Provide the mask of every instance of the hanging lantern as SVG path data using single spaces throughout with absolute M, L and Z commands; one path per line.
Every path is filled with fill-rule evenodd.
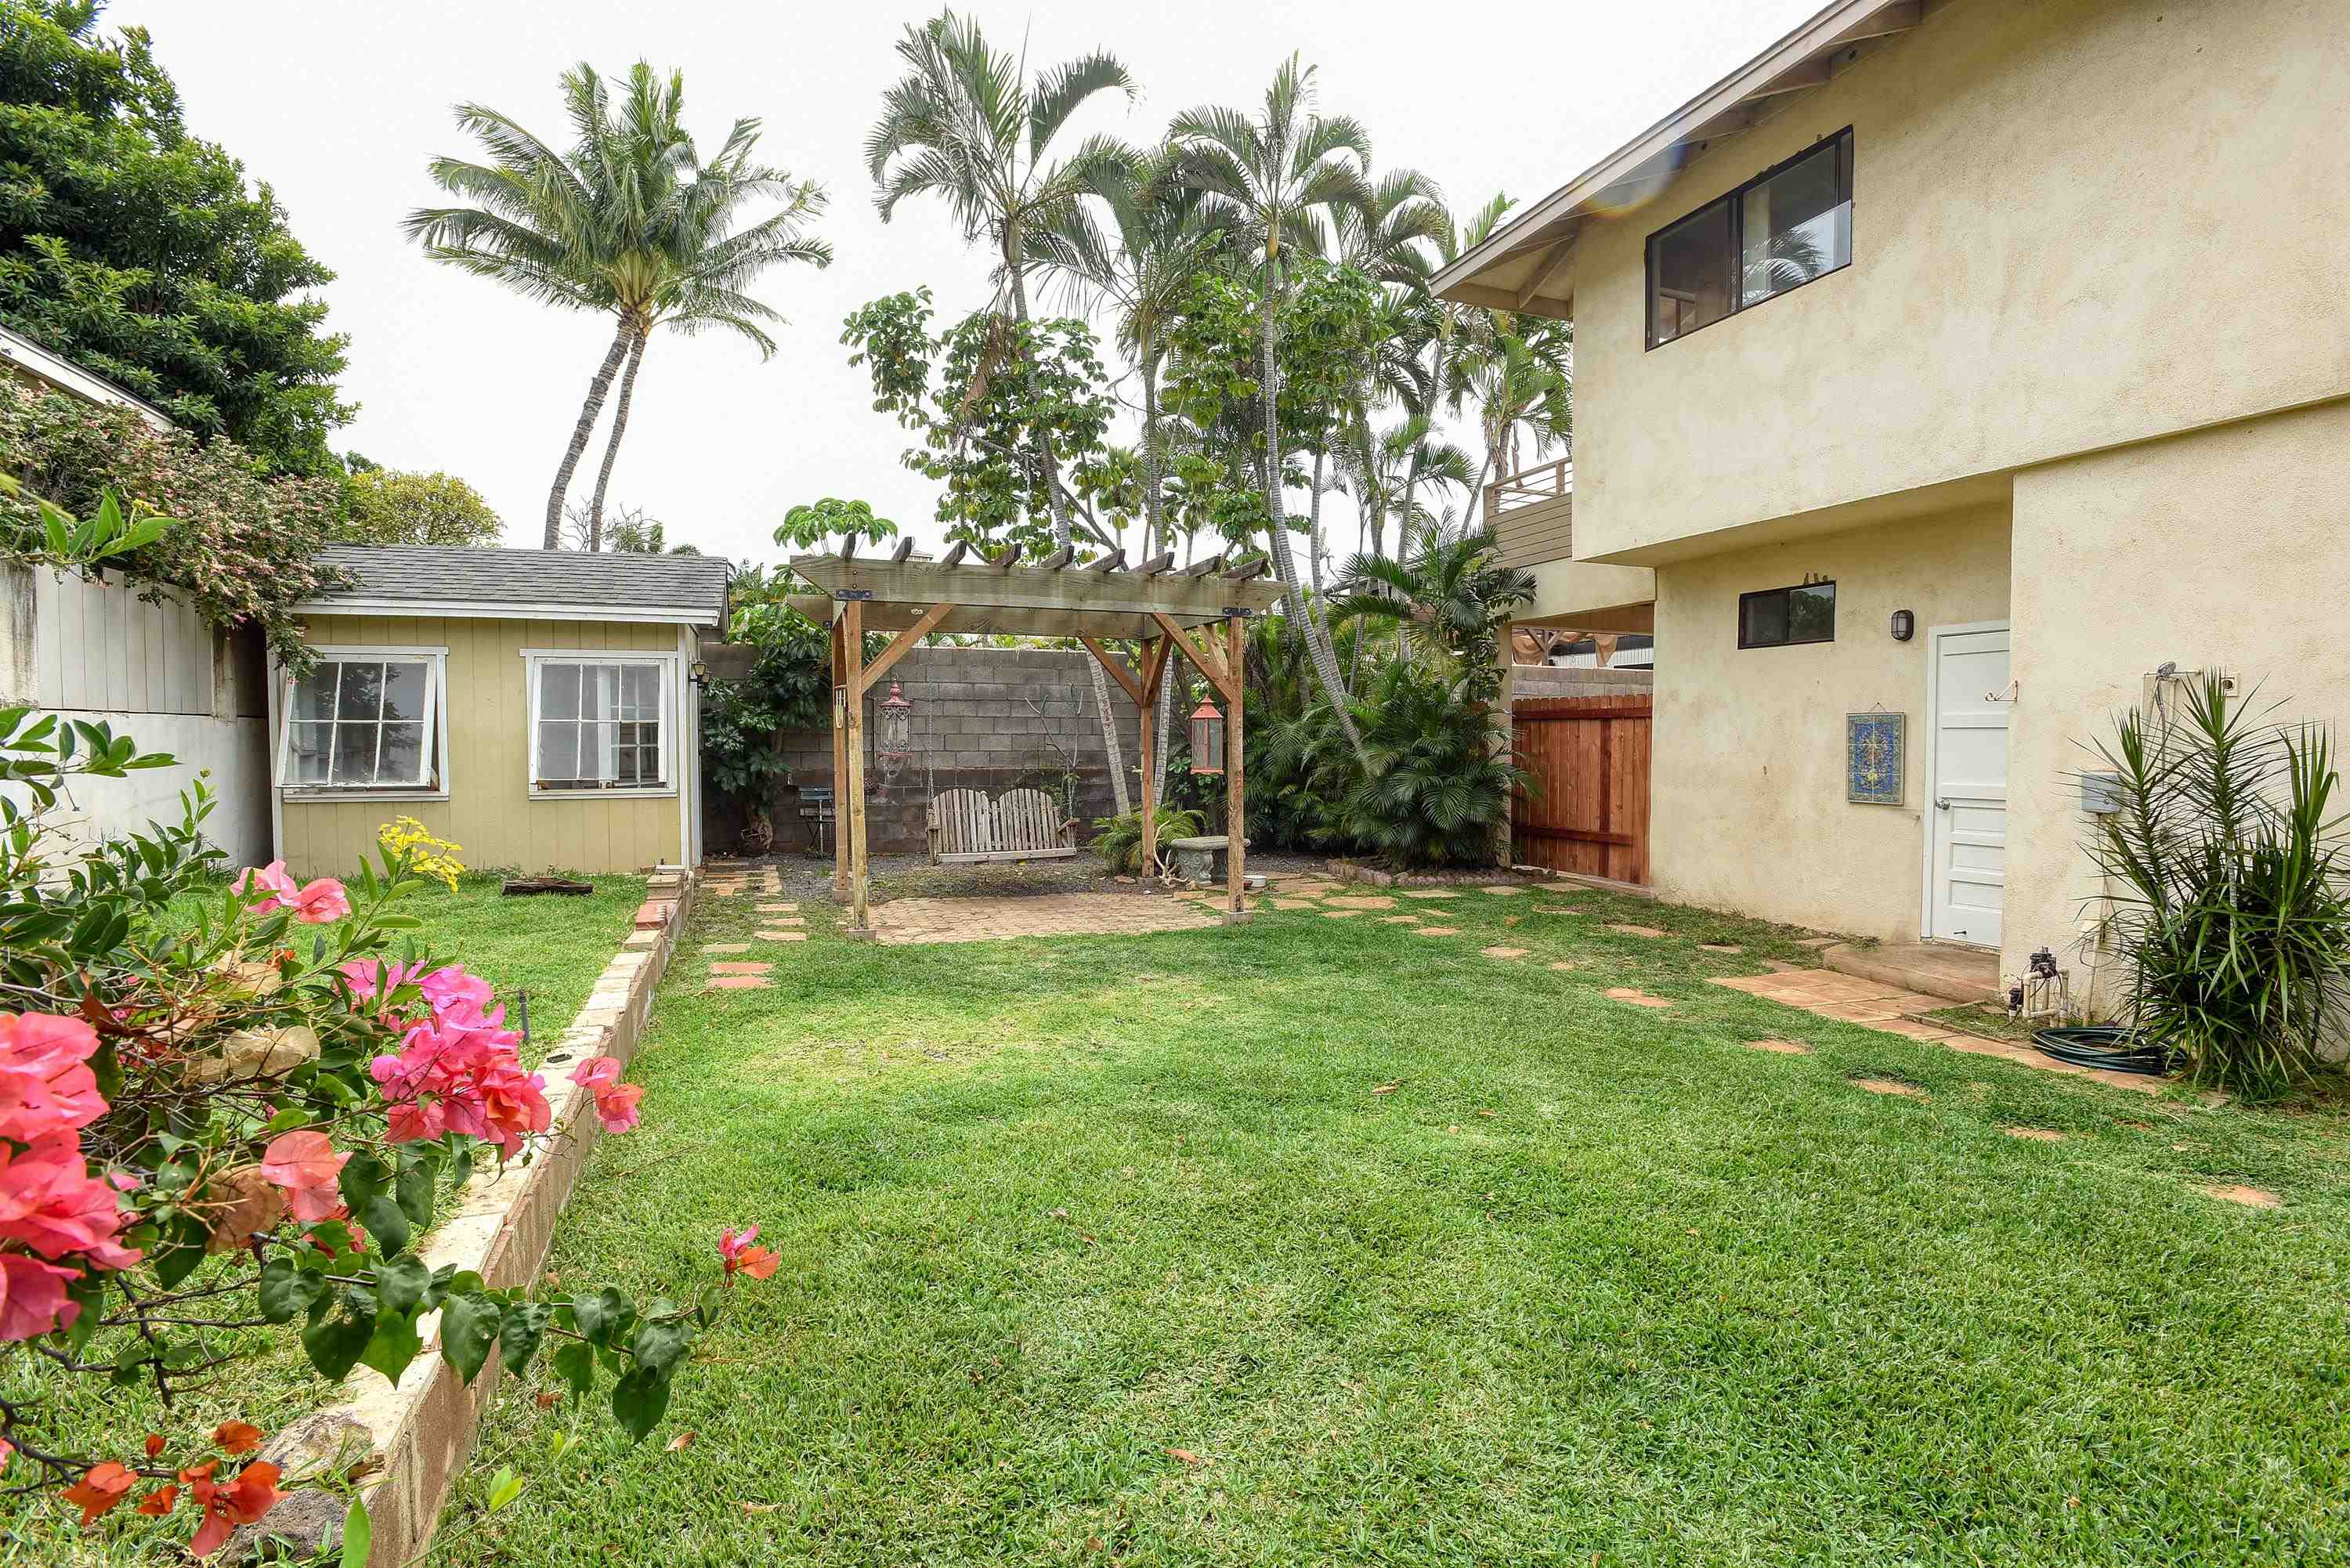
M 1224 772 L 1223 760 L 1225 749 L 1225 720 L 1211 701 L 1204 700 L 1190 717 L 1191 763 L 1190 771 L 1195 774 L 1220 774 Z
M 893 680 L 889 694 L 879 706 L 879 763 L 885 777 L 892 778 L 913 755 L 910 720 L 913 704 L 903 697 L 899 681 Z

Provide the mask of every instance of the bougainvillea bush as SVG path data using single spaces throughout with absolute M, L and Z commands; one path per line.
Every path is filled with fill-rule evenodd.
M 434 846 L 395 831 L 351 877 L 296 882 L 281 865 L 245 868 L 223 888 L 221 857 L 201 836 L 213 802 L 199 781 L 176 824 L 93 845 L 57 831 L 72 781 L 171 763 L 104 725 L 0 711 L 0 1496 L 57 1495 L 90 1528 L 117 1507 L 186 1520 L 192 1552 L 206 1556 L 297 1486 L 352 1493 L 353 1527 L 364 1521 L 364 1472 L 288 1474 L 264 1458 L 265 1433 L 234 1419 L 205 1431 L 155 1431 L 128 1453 L 68 1452 L 32 1389 L 67 1375 L 153 1387 L 162 1407 L 270 1326 L 298 1341 L 313 1367 L 332 1381 L 364 1365 L 395 1381 L 421 1352 L 425 1315 L 439 1312 L 440 1355 L 469 1383 L 492 1359 L 518 1373 L 544 1350 L 576 1399 L 602 1390 L 620 1428 L 639 1439 L 658 1424 L 696 1334 L 714 1320 L 738 1272 L 764 1279 L 775 1260 L 741 1233 L 715 1238 L 712 1276 L 688 1305 L 635 1302 L 608 1285 L 567 1295 L 490 1288 L 474 1273 L 427 1267 L 410 1248 L 445 1196 L 479 1168 L 532 1161 L 554 1131 L 545 1078 L 524 1068 L 492 989 L 456 955 L 419 951 L 400 900 L 422 883 Z M 607 1131 L 635 1127 L 640 1092 L 602 1056 L 573 1069 Z

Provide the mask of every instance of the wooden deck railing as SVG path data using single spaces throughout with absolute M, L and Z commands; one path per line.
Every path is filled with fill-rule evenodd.
M 1489 526 L 1501 513 L 1556 499 L 1571 493 L 1573 471 L 1571 456 L 1563 458 L 1503 477 L 1486 484 L 1483 498 L 1483 518 Z

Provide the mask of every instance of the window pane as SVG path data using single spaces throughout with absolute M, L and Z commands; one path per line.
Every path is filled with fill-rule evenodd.
M 580 666 L 570 664 L 546 664 L 540 667 L 540 717 L 549 721 L 576 719 L 579 715 Z
M 421 720 L 423 712 L 426 674 L 426 666 L 421 662 L 388 662 L 384 673 L 383 717 L 387 720 Z
M 1788 599 L 1783 592 L 1774 591 L 1745 597 L 1742 601 L 1741 642 L 1749 646 L 1770 646 L 1786 641 L 1788 627 Z
M 345 662 L 340 666 L 341 677 L 336 717 L 340 720 L 364 720 L 372 722 L 380 715 L 384 666 L 379 662 Z
M 288 773 L 289 782 L 299 784 L 326 784 L 328 781 L 333 727 L 330 723 L 297 722 L 290 726 L 291 750 Z
M 384 784 L 421 784 L 424 739 L 422 723 L 386 723 L 382 729 L 377 772 L 378 782 Z
M 599 781 L 608 781 L 617 777 L 616 743 L 616 725 L 609 723 L 583 723 L 580 728 L 580 778 Z
M 293 719 L 308 721 L 325 721 L 333 719 L 338 679 L 340 666 L 333 662 L 321 662 L 297 682 L 293 701 Z
M 619 696 L 620 667 L 613 665 L 590 665 L 582 668 L 582 718 L 608 721 L 615 716 Z
M 543 781 L 567 781 L 578 778 L 578 728 L 572 722 L 542 722 L 539 727 L 537 777 Z
M 1850 262 L 1850 198 L 1844 171 L 1843 143 L 1840 139 L 1749 191 L 1743 196 L 1742 303 L 1750 305 L 1791 289 Z
M 1650 334 L 1652 343 L 1663 343 L 1721 318 L 1732 309 L 1736 248 L 1731 229 L 1731 205 L 1726 200 L 1703 210 L 1655 237 L 1650 248 Z
M 334 753 L 331 783 L 338 786 L 372 784 L 375 779 L 378 731 L 373 723 L 338 723 L 334 726 Z
M 1830 640 L 1834 634 L 1835 586 L 1829 584 L 1792 589 L 1788 592 L 1785 615 L 1787 640 L 1795 642 Z
M 652 718 L 658 715 L 660 667 L 641 664 L 623 667 L 623 705 L 625 717 Z

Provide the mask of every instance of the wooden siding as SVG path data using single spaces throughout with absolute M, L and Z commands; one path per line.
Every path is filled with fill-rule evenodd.
M 1565 559 L 1570 556 L 1572 495 L 1561 495 L 1552 499 L 1514 506 L 1491 514 L 1489 525 L 1498 544 L 1503 565 L 1528 569 L 1546 562 Z
M 365 798 L 323 802 L 287 799 L 283 802 L 281 853 L 296 876 L 343 875 L 374 847 L 378 827 L 396 815 L 409 815 L 462 846 L 460 857 L 469 867 L 589 873 L 638 870 L 679 859 L 681 852 L 680 799 L 674 793 L 645 797 L 532 799 L 528 792 L 528 708 L 525 649 L 614 649 L 677 654 L 680 628 L 668 624 L 319 616 L 310 619 L 306 640 L 317 646 L 445 647 L 451 800 L 435 801 Z M 682 785 L 693 760 L 683 753 L 690 729 L 672 695 L 669 772 Z
M 216 710 L 216 670 L 227 673 L 224 643 L 205 620 L 174 594 L 151 603 L 140 599 L 142 585 L 114 573 L 103 584 L 47 569 L 34 572 L 36 660 L 39 677 L 36 702 L 46 711 L 234 716 L 235 710 L 224 701 Z
M 1513 809 L 1513 858 L 1514 862 L 1644 885 L 1648 879 L 1649 773 L 1652 698 L 1629 694 L 1544 699 L 1518 702 L 1513 710 L 1513 742 L 1532 784 L 1519 792 Z

